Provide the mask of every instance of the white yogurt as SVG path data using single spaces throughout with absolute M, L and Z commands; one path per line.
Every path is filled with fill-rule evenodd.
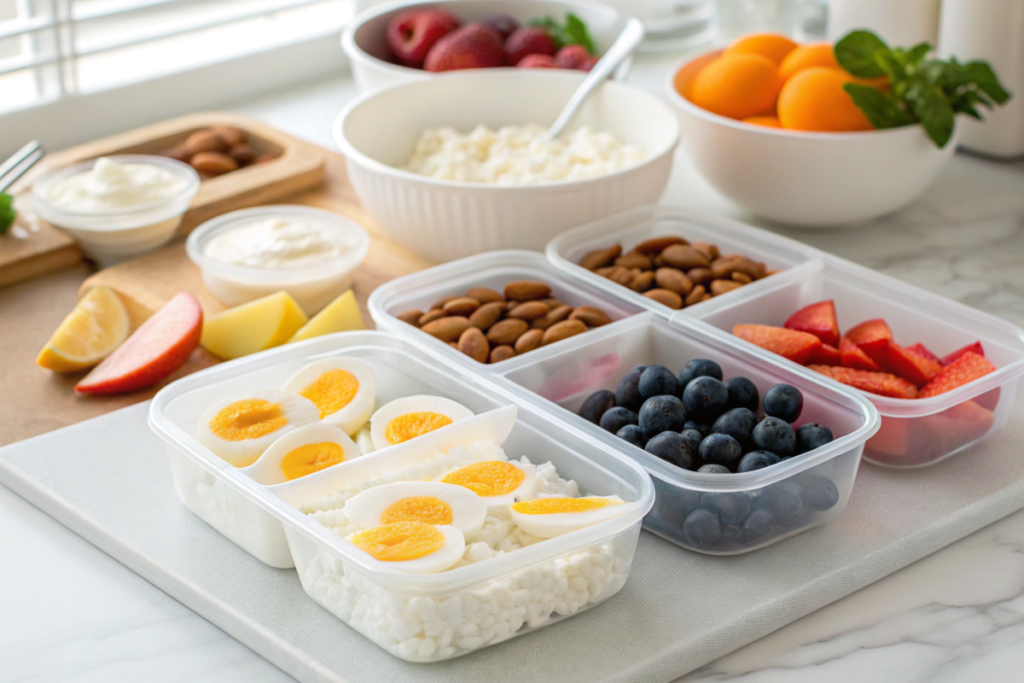
M 347 253 L 350 249 L 348 241 L 333 231 L 310 221 L 288 216 L 272 216 L 265 219 L 243 224 L 217 235 L 207 243 L 204 254 L 208 257 L 227 264 L 268 269 L 297 268 L 323 264 Z
M 61 209 L 79 212 L 101 212 L 126 208 L 139 207 L 174 198 L 180 195 L 187 185 L 187 179 L 169 169 L 154 164 L 133 162 L 121 163 L 102 156 L 97 160 L 91 169 L 59 178 L 47 187 L 45 197 L 50 204 Z

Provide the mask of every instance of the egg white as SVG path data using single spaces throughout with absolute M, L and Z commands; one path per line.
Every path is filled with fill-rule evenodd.
M 297 395 L 328 371 L 335 370 L 342 370 L 353 375 L 359 384 L 355 395 L 349 403 L 341 409 L 326 415 L 322 418 L 324 422 L 338 426 L 350 436 L 355 434 L 366 422 L 374 410 L 376 395 L 376 379 L 372 366 L 366 362 L 353 357 L 333 357 L 314 362 L 304 367 L 293 375 L 284 385 L 283 390 Z
M 386 561 L 378 560 L 353 543 L 353 548 L 357 551 L 364 554 L 372 563 L 376 563 L 383 567 L 387 567 L 414 574 L 428 574 L 441 572 L 449 569 L 461 560 L 465 553 L 465 542 L 464 535 L 456 527 L 439 525 L 433 527 L 441 532 L 444 537 L 443 545 L 437 550 L 425 556 L 411 560 L 397 561 Z M 353 534 L 345 539 L 350 541 L 357 534 Z
M 427 395 L 415 395 L 394 400 L 386 404 L 379 409 L 370 417 L 371 437 L 377 451 L 395 445 L 386 436 L 388 425 L 395 419 L 406 414 L 422 412 L 431 412 L 446 416 L 453 422 L 473 416 L 472 411 L 455 401 L 442 397 Z
M 319 422 L 296 428 L 273 443 L 246 472 L 265 485 L 272 485 L 288 481 L 282 467 L 284 458 L 294 450 L 306 445 L 330 442 L 342 447 L 343 462 L 348 462 L 362 455 L 357 446 L 343 430 L 335 425 Z
M 578 512 L 539 514 L 525 514 L 510 508 L 511 521 L 528 534 L 542 538 L 550 538 L 558 536 L 620 516 L 633 506 L 629 503 L 623 503 L 618 496 L 601 497 L 620 503 L 600 508 Z
M 482 529 L 488 508 L 481 498 L 467 488 L 438 482 L 419 482 L 407 481 L 389 483 L 366 490 L 348 500 L 343 511 L 356 528 L 363 530 L 382 525 L 381 517 L 388 507 L 406 498 L 426 496 L 434 497 L 447 503 L 452 508 L 453 518 L 451 524 L 466 536 Z
M 354 437 L 355 442 L 360 451 L 364 455 L 375 451 L 376 449 L 371 436 L 369 422 L 363 425 Z
M 504 509 L 509 507 L 512 503 L 535 498 L 536 480 L 536 466 L 532 464 L 526 464 L 514 461 L 500 461 L 520 469 L 525 475 L 523 481 L 512 491 L 504 494 L 492 496 L 484 496 L 476 494 L 485 504 L 489 510 Z M 451 472 L 436 478 L 440 482 Z M 475 493 L 469 488 L 465 490 Z
M 252 464 L 276 440 L 299 427 L 319 421 L 319 411 L 313 403 L 304 397 L 278 390 L 258 390 L 234 395 L 217 402 L 205 411 L 199 421 L 198 434 L 199 441 L 217 455 L 234 466 L 241 468 Z M 227 440 L 215 434 L 210 427 L 210 423 L 220 411 L 233 403 L 246 400 L 262 400 L 279 405 L 282 413 L 286 420 L 286 424 L 274 431 L 261 437 L 236 441 Z

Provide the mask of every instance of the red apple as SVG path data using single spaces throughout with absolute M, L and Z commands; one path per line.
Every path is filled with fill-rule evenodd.
M 427 55 L 425 69 L 432 72 L 440 72 L 464 69 L 497 67 L 503 65 L 503 60 L 501 40 L 495 31 L 482 23 L 473 23 L 454 31 L 437 42 Z
M 392 53 L 404 66 L 422 68 L 429 50 L 440 40 L 459 27 L 459 20 L 452 15 L 441 10 L 408 10 L 397 15 L 387 24 L 387 40 Z

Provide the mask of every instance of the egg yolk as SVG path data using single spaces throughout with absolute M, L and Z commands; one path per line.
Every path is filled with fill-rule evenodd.
M 620 503 L 616 501 L 600 498 L 549 497 L 513 503 L 512 509 L 522 514 L 537 515 L 567 513 L 578 513 L 602 508 Z
M 272 433 L 287 425 L 287 419 L 281 410 L 281 406 L 262 399 L 249 399 L 234 402 L 224 408 L 210 421 L 209 426 L 212 432 L 221 439 L 234 442 L 256 439 Z
M 465 487 L 482 497 L 492 497 L 510 493 L 518 488 L 525 479 L 525 473 L 520 469 L 504 461 L 488 461 L 473 464 L 451 472 L 442 478 L 442 482 Z
M 339 444 L 332 442 L 324 442 L 304 445 L 291 451 L 282 459 L 281 468 L 287 480 L 291 480 L 299 478 L 344 461 L 344 450 Z
M 401 521 L 373 528 L 354 535 L 349 538 L 352 543 L 368 554 L 378 560 L 386 562 L 408 561 L 423 557 L 437 551 L 444 545 L 445 537 L 436 527 L 426 523 L 415 521 Z
M 419 496 L 402 499 L 386 508 L 380 518 L 380 524 L 389 524 L 407 521 L 415 521 L 435 525 L 451 525 L 453 518 L 453 512 L 451 507 L 447 502 L 432 496 Z
M 300 395 L 312 401 L 319 409 L 321 419 L 346 407 L 355 397 L 359 388 L 359 383 L 355 376 L 345 370 L 333 369 L 322 373 L 317 379 L 302 390 Z
M 386 437 L 389 443 L 396 444 L 401 443 L 448 425 L 452 423 L 452 419 L 444 415 L 432 412 L 415 412 L 398 416 L 389 422 L 386 429 Z

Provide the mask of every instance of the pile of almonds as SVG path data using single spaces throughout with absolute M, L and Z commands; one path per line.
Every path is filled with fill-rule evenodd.
M 763 262 L 756 262 L 745 256 L 734 254 L 722 255 L 716 245 L 704 242 L 691 243 L 680 237 L 669 236 L 649 239 L 640 243 L 631 251 L 624 254 L 620 244 L 587 253 L 580 261 L 581 266 L 673 309 L 678 309 L 696 304 L 773 274 Z
M 275 159 L 276 155 L 266 154 L 256 157 L 248 142 L 248 137 L 245 131 L 236 127 L 220 126 L 199 130 L 191 134 L 185 141 L 161 154 L 189 164 L 198 172 L 206 176 L 218 176 L 249 165 L 261 163 Z
M 551 288 L 543 282 L 523 280 L 506 284 L 503 293 L 481 287 L 470 289 L 465 296 L 447 296 L 438 301 L 425 313 L 415 308 L 396 317 L 445 342 L 481 363 L 496 363 L 587 331 L 611 322 L 611 318 L 601 309 L 591 306 L 572 307 L 553 297 Z

